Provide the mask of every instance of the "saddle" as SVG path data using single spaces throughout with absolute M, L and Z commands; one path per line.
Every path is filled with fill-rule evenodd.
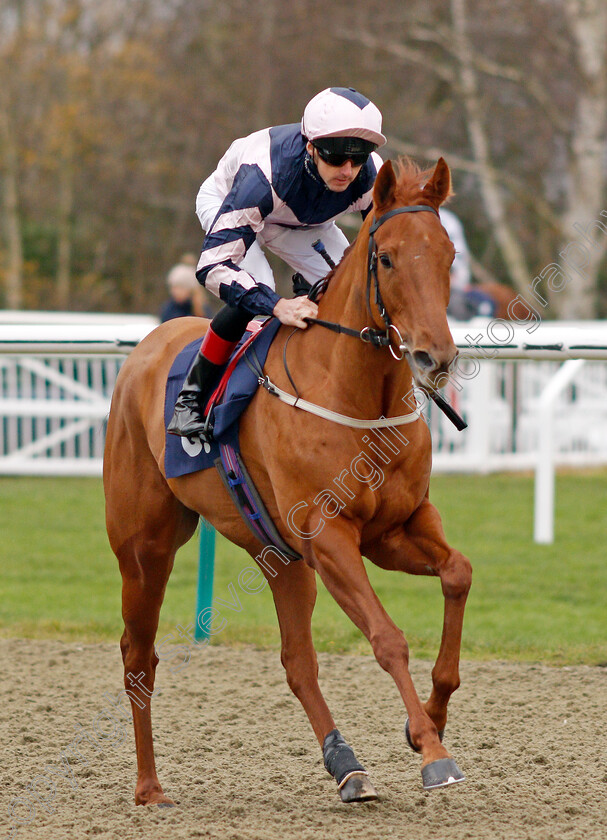
M 290 560 L 299 559 L 299 555 L 282 540 L 257 491 L 240 454 L 239 435 L 239 419 L 259 386 L 258 377 L 254 370 L 263 367 L 271 343 L 281 325 L 277 319 L 270 318 L 264 322 L 250 322 L 248 331 L 220 376 L 208 404 L 212 413 L 213 439 L 208 441 L 179 437 L 165 432 L 165 474 L 168 479 L 215 467 L 237 509 L 253 534 L 266 546 L 273 546 Z M 180 352 L 173 364 L 166 383 L 164 412 L 165 430 L 172 417 L 174 405 L 193 359 L 200 345 L 199 337 Z

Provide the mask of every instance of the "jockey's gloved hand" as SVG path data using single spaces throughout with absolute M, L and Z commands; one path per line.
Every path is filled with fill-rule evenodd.
M 310 283 L 305 279 L 301 273 L 295 273 L 292 277 L 292 283 L 294 296 L 297 297 L 305 295 L 308 295 L 312 287 Z

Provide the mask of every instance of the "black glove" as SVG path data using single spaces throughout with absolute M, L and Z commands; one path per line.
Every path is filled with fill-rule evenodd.
M 307 295 L 310 291 L 312 287 L 310 283 L 300 273 L 296 273 L 292 276 L 292 280 L 293 292 L 295 297 Z

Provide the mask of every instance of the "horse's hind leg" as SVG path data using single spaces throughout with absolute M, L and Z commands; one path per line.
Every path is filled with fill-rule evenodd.
M 465 605 L 471 582 L 472 570 L 469 560 L 462 554 L 447 544 L 438 511 L 426 498 L 405 525 L 386 534 L 365 553 L 380 567 L 417 574 L 440 576 L 444 600 L 444 617 L 441 643 L 437 659 L 432 672 L 432 692 L 424 707 L 440 733 L 446 726 L 448 701 L 459 685 L 459 663 Z M 407 736 L 413 749 L 417 749 L 415 736 L 408 731 Z
M 122 609 L 125 627 L 121 641 L 126 691 L 131 701 L 137 753 L 138 777 L 135 794 L 135 804 L 172 805 L 171 800 L 165 796 L 156 774 L 152 736 L 151 707 L 157 658 L 154 648 L 160 610 L 167 582 L 177 549 L 191 537 L 198 521 L 198 515 L 186 508 L 174 497 L 146 446 L 142 434 L 141 451 L 130 451 L 135 445 L 130 438 L 127 451 L 116 445 L 106 448 L 104 483 L 106 495 L 106 521 L 111 546 L 119 561 L 122 578 Z
M 316 599 L 316 584 L 315 573 L 302 560 L 275 569 L 267 574 L 272 590 L 281 633 L 281 660 L 285 670 L 289 686 L 304 708 L 323 751 L 325 766 L 337 781 L 341 798 L 345 802 L 358 802 L 376 799 L 377 795 L 362 766 L 358 762 L 352 750 L 345 742 L 336 728 L 334 720 L 323 696 L 318 681 L 318 665 L 311 632 L 311 619 Z

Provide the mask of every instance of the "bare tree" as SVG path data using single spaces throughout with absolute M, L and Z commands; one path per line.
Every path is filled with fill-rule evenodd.
M 460 107 L 459 114 L 465 127 L 467 154 L 449 144 L 462 142 L 452 127 L 444 125 L 440 134 L 441 143 L 432 143 L 432 154 L 444 154 L 455 168 L 475 176 L 488 225 L 488 234 L 495 241 L 510 282 L 523 294 L 537 292 L 535 303 L 571 317 L 586 318 L 596 314 L 599 270 L 607 247 L 607 219 L 601 221 L 605 190 L 607 89 L 607 7 L 602 0 L 556 0 L 539 3 L 488 4 L 482 0 L 449 0 L 448 16 L 444 5 L 415 4 L 408 11 L 408 26 L 390 28 L 389 36 L 384 28 L 367 24 L 365 29 L 340 28 L 339 36 L 414 69 L 435 80 Z M 393 138 L 395 149 L 424 153 L 423 138 Z M 540 250 L 530 236 L 533 230 L 544 243 L 549 239 L 550 265 L 542 267 Z M 514 147 L 521 151 L 517 159 L 510 151 Z
M 0 90 L 0 173 L 2 177 L 2 201 L 4 220 L 5 264 L 4 279 L 6 308 L 17 309 L 21 307 L 23 298 L 23 264 L 22 227 L 19 203 L 19 154 L 14 122 L 14 103 L 10 86 L 3 84 Z M 23 8 L 18 4 L 9 3 L 1 10 L 0 19 L 2 34 L 0 41 L 0 74 L 4 80 L 10 78 L 8 71 L 18 52 L 23 30 Z
M 561 292 L 562 303 L 559 309 L 570 317 L 590 318 L 596 313 L 596 286 L 599 267 L 607 249 L 607 214 L 605 210 L 605 187 L 607 152 L 606 129 L 607 121 L 607 6 L 603 0 L 563 0 L 563 7 L 575 49 L 576 69 L 579 80 L 571 122 L 569 145 L 566 197 L 566 204 L 563 215 L 563 242 L 559 253 L 567 268 L 568 282 Z
M 3 202 L 5 221 L 6 254 L 5 283 L 5 304 L 8 309 L 18 309 L 22 307 L 23 293 L 23 255 L 21 221 L 18 202 L 18 156 L 11 124 L 10 114 L 4 96 L 0 96 L 0 148 L 2 152 Z

